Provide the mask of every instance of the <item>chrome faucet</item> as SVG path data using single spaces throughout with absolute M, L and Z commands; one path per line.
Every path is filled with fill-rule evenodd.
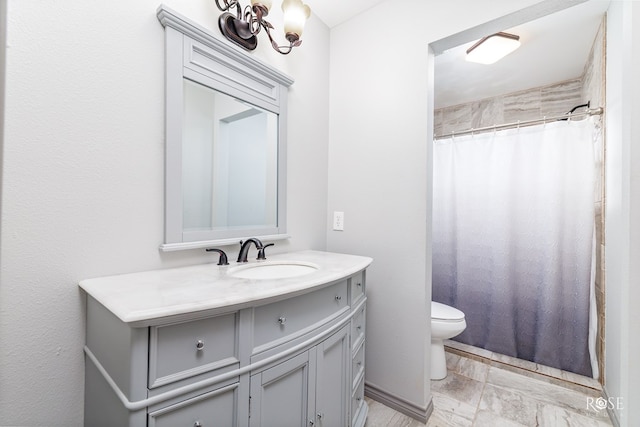
M 260 240 L 256 238 L 250 238 L 241 243 L 240 251 L 238 255 L 237 262 L 247 262 L 248 251 L 251 245 L 251 243 L 255 244 L 255 245 L 259 252 L 263 251 L 264 246 Z

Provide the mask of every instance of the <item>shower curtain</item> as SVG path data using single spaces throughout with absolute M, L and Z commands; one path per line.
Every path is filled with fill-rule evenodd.
M 595 166 L 594 161 L 594 123 L 590 120 L 561 122 L 445 139 L 434 143 L 433 258 L 433 300 L 456 307 L 466 313 L 467 329 L 455 340 L 495 352 L 588 376 L 593 375 L 589 339 L 591 318 L 590 303 L 593 299 L 594 203 Z

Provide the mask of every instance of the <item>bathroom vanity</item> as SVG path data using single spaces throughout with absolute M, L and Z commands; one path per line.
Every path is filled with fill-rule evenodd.
M 210 264 L 84 280 L 80 284 L 87 297 L 85 420 L 86 426 L 178 426 L 197 427 L 220 426 L 364 426 L 368 409 L 364 399 L 365 313 L 366 307 L 365 270 L 372 260 L 366 257 L 311 251 L 271 255 L 268 260 L 225 266 Z

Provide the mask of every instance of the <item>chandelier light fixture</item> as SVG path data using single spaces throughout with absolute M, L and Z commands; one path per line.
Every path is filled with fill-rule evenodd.
M 215 0 L 218 9 L 224 12 L 219 19 L 219 26 L 222 33 L 227 39 L 247 50 L 254 50 L 257 46 L 257 34 L 264 28 L 273 48 L 281 54 L 289 54 L 293 48 L 298 46 L 302 43 L 301 36 L 306 21 L 310 15 L 310 8 L 299 0 L 283 0 L 282 5 L 285 37 L 289 45 L 280 46 L 273 38 L 270 30 L 274 29 L 271 23 L 264 19 L 269 13 L 273 0 L 251 0 L 251 4 L 243 8 L 237 0 Z M 228 11 L 235 9 L 235 14 Z
M 484 64 L 493 64 L 515 50 L 520 46 L 519 36 L 512 34 L 501 32 L 484 37 L 472 46 L 466 52 L 466 61 Z

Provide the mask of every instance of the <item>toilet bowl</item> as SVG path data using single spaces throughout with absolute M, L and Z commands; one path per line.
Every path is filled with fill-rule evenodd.
M 453 307 L 440 303 L 431 301 L 431 380 L 440 380 L 445 378 L 447 374 L 445 354 L 443 341 L 456 336 L 463 332 L 466 327 L 465 316 L 463 312 Z

